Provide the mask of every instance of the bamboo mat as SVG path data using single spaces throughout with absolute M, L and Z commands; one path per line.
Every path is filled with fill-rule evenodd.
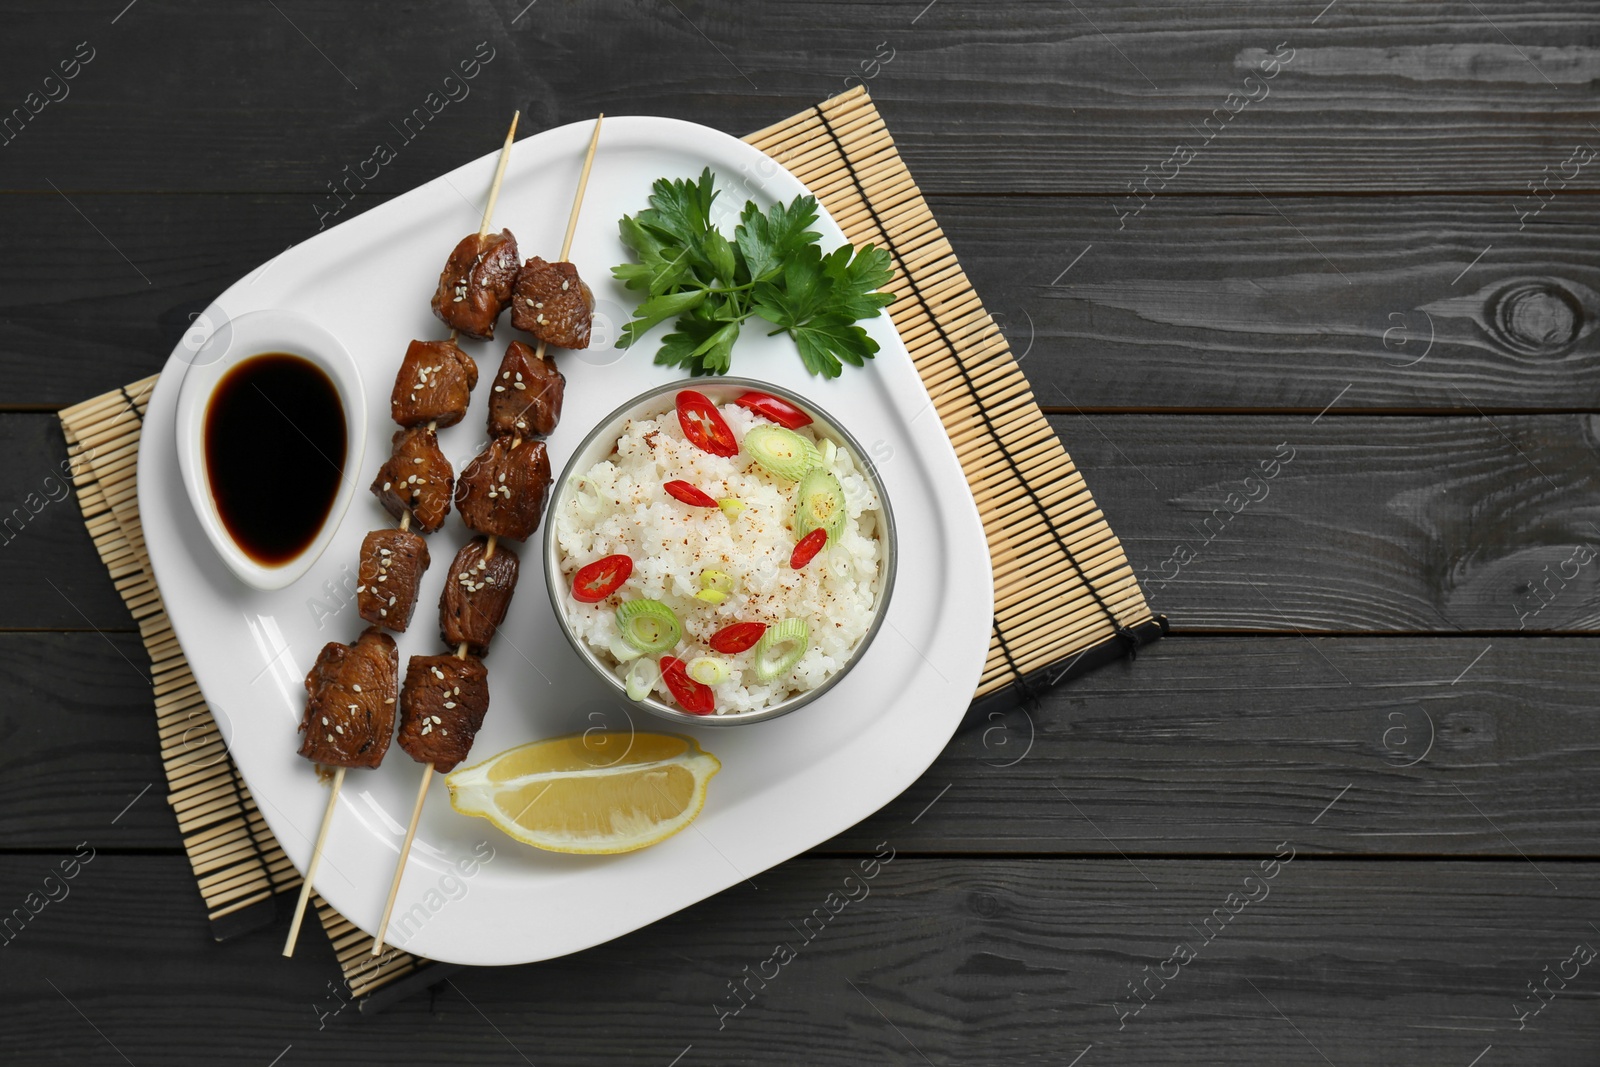
M 995 615 L 990 647 L 973 708 L 991 709 L 1032 699 L 1035 687 L 1135 650 L 1162 633 L 1162 621 L 1152 616 L 1116 537 L 1041 411 L 999 330 L 974 293 L 865 90 L 859 87 L 746 138 L 795 173 L 821 200 L 854 244 L 872 242 L 891 251 L 896 272 L 890 287 L 902 297 L 889 309 L 960 458 L 984 522 L 994 567 Z M 172 807 L 216 937 L 220 940 L 275 921 L 278 895 L 298 888 L 301 878 L 274 839 L 230 757 L 171 628 L 145 549 L 137 502 L 136 461 L 143 416 L 156 380 L 154 375 L 61 412 L 80 506 L 98 551 L 140 629 L 152 662 L 157 725 Z M 368 1010 L 443 977 L 446 967 L 393 949 L 374 961 L 368 937 L 316 896 L 317 912 L 332 942 L 351 993 Z

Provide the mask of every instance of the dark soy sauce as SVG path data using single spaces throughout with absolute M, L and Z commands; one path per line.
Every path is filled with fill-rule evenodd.
M 286 563 L 304 551 L 317 536 L 332 507 L 343 478 L 348 426 L 336 386 L 320 368 L 304 358 L 284 353 L 266 353 L 246 359 L 226 373 L 213 392 L 205 415 L 204 446 L 211 494 L 225 526 L 235 543 L 254 561 L 267 567 Z

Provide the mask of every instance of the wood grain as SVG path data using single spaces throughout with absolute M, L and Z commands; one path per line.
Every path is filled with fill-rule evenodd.
M 1 822 L 0 849 L 67 848 L 89 837 L 120 847 L 176 847 L 180 840 L 166 797 L 149 681 L 149 661 L 136 634 L 4 633 L 0 635 L 0 688 L 9 696 L 0 709 Z
M 0 1059 L 9 1062 L 749 1064 L 797 1047 L 806 1063 L 1500 1064 L 1584 1062 L 1600 1042 L 1592 965 L 1519 1031 L 1517 1005 L 1580 942 L 1597 943 L 1595 850 L 1594 634 L 1600 617 L 1600 507 L 1595 480 L 1596 162 L 1560 178 L 1575 146 L 1600 147 L 1592 111 L 1600 61 L 1591 5 L 1320 0 L 1270 9 L 1244 3 L 707 3 L 425 7 L 291 2 L 233 8 L 176 0 L 87 13 L 34 4 L 7 14 L 3 119 L 86 39 L 95 51 L 62 98 L 0 137 L 0 227 L 15 250 L 0 265 L 0 518 L 25 510 L 0 537 L 0 731 L 8 774 L 0 806 L 0 917 L 54 889 L 45 879 L 80 841 L 99 851 L 61 899 L 1 938 L 9 1009 Z M 335 991 L 339 970 L 319 937 L 281 961 L 281 927 L 215 945 L 163 798 L 141 648 L 69 499 L 49 500 L 64 448 L 50 411 L 154 371 L 210 297 L 287 245 L 489 151 L 515 107 L 534 130 L 607 112 L 669 114 L 743 135 L 863 80 L 992 312 L 1175 636 L 956 740 L 910 791 L 821 850 L 612 944 L 550 964 L 467 973 L 359 1028 Z M 718 1028 L 730 981 L 759 966 L 881 841 L 898 856 L 750 1005 Z M 1254 904 L 1133 1018 L 1129 985 L 1161 965 L 1283 840 L 1299 851 Z M 496 52 L 458 101 L 425 100 L 485 40 Z M 383 142 L 398 150 L 344 205 L 334 192 Z M 1257 100 L 1246 77 L 1280 41 L 1295 51 Z
M 1174 191 L 1301 190 L 1521 190 L 1580 141 L 1593 140 L 1591 83 L 1600 70 L 1588 6 L 1575 0 L 1527 6 L 1501 0 L 1462 7 L 1385 2 L 1265 9 L 1237 2 L 1178 5 L 1012 1 L 984 5 L 832 2 L 798 5 L 643 4 L 626 0 L 538 10 L 468 6 L 443 19 L 429 10 L 366 1 L 329 8 L 301 2 L 224 10 L 193 1 L 142 5 L 111 23 L 65 24 L 50 7 L 18 14 L 0 56 L 17 74 L 7 110 L 87 39 L 95 53 L 60 103 L 44 105 L 7 147 L 9 188 L 40 192 L 89 190 L 329 192 L 386 143 L 396 156 L 366 182 L 378 192 L 398 193 L 490 148 L 510 111 L 523 107 L 530 131 L 603 112 L 684 117 L 743 135 L 866 79 L 922 186 L 932 191 L 1087 192 L 1122 196 L 1185 143 L 1198 153 L 1172 182 Z M 474 80 L 445 85 L 482 42 L 495 54 Z M 1283 41 L 1290 59 L 1266 84 L 1245 79 Z M 190 35 L 199 27 L 231 49 L 194 48 Z
M 1044 694 L 1042 707 L 991 719 L 955 739 L 919 781 L 881 811 L 823 847 L 865 854 L 890 831 L 904 850 L 969 855 L 1210 855 L 1252 851 L 1264 837 L 1292 834 L 1307 854 L 1514 857 L 1594 857 L 1600 812 L 1588 786 L 1598 749 L 1593 693 L 1600 681 L 1595 638 L 1303 638 L 1292 636 L 1171 637 L 1130 664 L 1117 664 Z M 161 772 L 141 649 L 132 635 L 0 634 L 0 686 L 17 698 L 0 712 L 6 787 L 0 791 L 0 849 L 67 848 L 90 837 L 124 847 L 174 847 L 178 842 Z
M 1084 1063 L 1313 1064 L 1419 1063 L 1465 1065 L 1492 1043 L 1497 1062 L 1578 1063 L 1600 1038 L 1591 964 L 1519 1031 L 1515 1010 L 1529 983 L 1599 937 L 1587 923 L 1600 882 L 1590 864 L 1540 863 L 1555 889 L 1524 861 L 1447 866 L 1293 859 L 1264 880 L 1262 862 L 1297 845 L 1268 838 L 1253 856 L 1219 861 L 982 861 L 895 857 L 864 881 L 856 859 L 807 858 L 613 943 L 550 963 L 466 972 L 370 1021 L 341 1006 L 331 954 L 313 937 L 293 961 L 275 957 L 275 928 L 223 945 L 207 943 L 182 859 L 98 854 L 9 944 L 0 983 L 12 1011 L 0 1043 L 5 1060 L 192 1064 L 298 1062 L 637 1064 L 761 1062 L 776 1048 L 803 1048 L 806 1064 L 1066 1063 L 1092 1044 Z M 0 860 L 0 899 L 17 904 L 42 885 L 54 857 L 28 856 Z M 1166 970 L 1137 1016 L 1129 984 Z M 119 971 L 102 965 L 108 940 L 141 965 Z M 728 984 L 745 976 L 754 973 L 741 1011 Z M 1180 943 L 1196 954 L 1185 966 L 1163 967 Z M 787 965 L 768 964 L 780 942 L 796 950 Z M 449 907 L 471 907 L 472 882 Z
M 1600 384 L 1600 273 L 1589 250 L 1600 237 L 1600 220 L 1593 197 L 1560 198 L 1523 227 L 1506 197 L 1268 197 L 1248 195 L 1160 198 L 1122 231 L 1107 202 L 974 197 L 939 199 L 934 208 L 969 274 L 1020 358 L 1041 404 L 1063 410 L 1300 410 L 1315 415 L 1344 387 L 1354 386 L 1339 407 L 1377 411 L 1593 409 Z
M 0 499 L 0 589 L 0 630 L 22 628 L 130 630 L 134 625 L 97 554 L 65 475 L 66 447 L 59 424 L 53 414 L 0 414 Z
M 1600 624 L 1600 567 L 1585 555 L 1600 545 L 1600 481 L 1593 416 L 1576 414 L 1419 417 L 1340 416 L 1335 409 L 1361 400 L 1354 387 L 1341 398 L 1328 394 L 1328 415 L 1198 416 L 1156 415 L 1052 416 L 1052 420 L 1118 534 L 1153 605 L 1181 630 L 1591 632 Z
M 1594 638 L 1417 638 L 1175 637 L 1141 653 L 1137 662 L 1113 665 L 1043 694 L 1041 706 L 987 719 L 954 741 L 914 786 L 874 817 L 826 847 L 866 848 L 896 822 L 915 825 L 896 834 L 906 848 L 972 853 L 1213 854 L 1249 850 L 1264 836 L 1293 836 L 1307 852 L 1344 855 L 1424 855 L 1514 857 L 1522 853 L 1592 857 L 1600 810 L 1587 787 L 1600 743 L 1592 694 L 1600 674 Z

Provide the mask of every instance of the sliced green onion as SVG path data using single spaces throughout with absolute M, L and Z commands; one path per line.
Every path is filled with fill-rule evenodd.
M 695 681 L 708 686 L 716 685 L 727 680 L 731 674 L 731 668 L 725 660 L 709 656 L 701 656 L 693 659 L 687 664 L 687 674 Z
M 583 479 L 575 477 L 568 483 L 576 508 L 585 519 L 593 520 L 602 516 L 606 510 L 598 492 Z
M 640 657 L 643 653 L 629 644 L 619 635 L 611 637 L 607 644 L 607 649 L 619 663 L 625 663 Z
M 757 676 L 762 682 L 770 682 L 792 670 L 798 663 L 809 647 L 809 629 L 805 619 L 790 618 L 768 628 L 756 645 L 754 651 L 754 663 Z
M 734 579 L 724 572 L 713 569 L 703 570 L 700 577 L 701 590 L 695 594 L 697 599 L 714 605 L 722 603 L 734 586 Z
M 727 497 L 718 499 L 718 505 L 730 522 L 736 520 L 745 508 L 744 504 L 736 498 Z
M 797 481 L 809 470 L 821 461 L 815 446 L 805 438 L 791 430 L 772 424 L 760 423 L 747 430 L 743 439 L 743 448 L 761 468 L 778 477 Z
M 820 467 L 807 472 L 801 480 L 795 496 L 795 531 L 801 537 L 817 529 L 826 529 L 830 541 L 836 541 L 842 532 L 848 517 L 846 498 L 838 479 L 829 471 Z
M 681 627 L 675 614 L 669 606 L 659 601 L 647 599 L 625 601 L 615 610 L 616 621 L 623 640 L 642 653 L 658 653 L 673 649 L 681 636 Z
M 649 658 L 640 658 L 633 661 L 626 672 L 624 680 L 627 696 L 632 700 L 643 700 L 651 693 L 660 677 L 660 671 L 655 661 Z
M 837 450 L 837 445 L 831 439 L 823 438 L 821 442 L 821 447 L 820 452 L 822 465 L 831 467 L 834 461 Z

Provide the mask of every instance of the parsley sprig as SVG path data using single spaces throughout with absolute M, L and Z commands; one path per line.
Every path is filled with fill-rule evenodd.
M 776 203 L 764 212 L 752 201 L 746 201 L 731 242 L 712 225 L 713 175 L 707 167 L 696 181 L 657 179 L 649 199 L 650 207 L 619 221 L 622 240 L 639 258 L 612 268 L 614 276 L 645 296 L 622 331 L 621 346 L 626 349 L 659 323 L 676 318 L 673 330 L 665 336 L 654 362 L 686 367 L 695 375 L 727 373 L 742 324 L 756 314 L 792 337 L 808 370 L 829 378 L 840 376 L 843 362 L 859 367 L 878 352 L 878 346 L 856 322 L 876 315 L 897 297 L 879 290 L 893 275 L 888 252 L 868 244 L 858 249 L 846 244 L 825 255 L 818 246 L 821 235 L 810 228 L 819 215 L 815 198 L 803 194 L 788 204 Z

